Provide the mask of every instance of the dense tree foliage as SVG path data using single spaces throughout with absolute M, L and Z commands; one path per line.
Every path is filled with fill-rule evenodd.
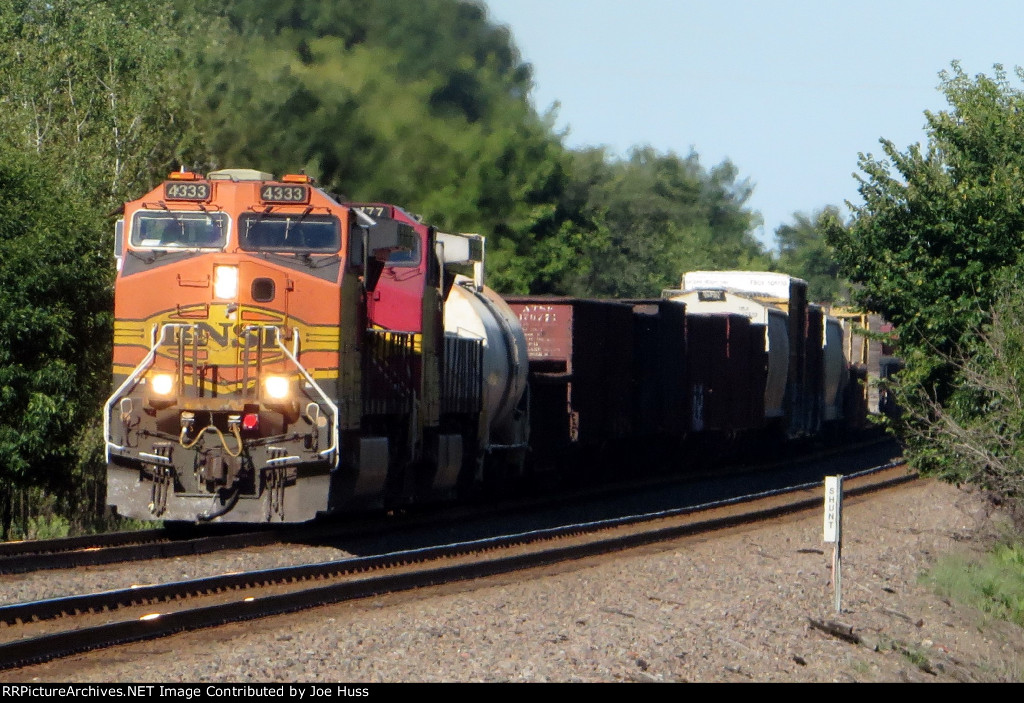
M 728 162 L 706 173 L 694 153 L 684 159 L 639 148 L 627 161 L 610 160 L 602 151 L 573 155 L 564 149 L 549 116 L 537 115 L 529 101 L 531 67 L 522 63 L 506 29 L 489 24 L 483 5 L 449 0 L 401 4 L 345 0 L 316 4 L 288 1 L 211 3 L 207 11 L 221 14 L 238 32 L 204 60 L 203 77 L 210 118 L 206 132 L 213 153 L 226 164 L 256 166 L 277 172 L 304 169 L 326 187 L 351 198 L 400 202 L 442 227 L 487 234 L 491 283 L 507 292 L 656 295 L 688 266 L 743 266 L 762 261 L 759 245 L 749 234 L 754 215 L 743 207 L 751 189 Z
M 488 23 L 482 5 L 445 0 L 417 3 L 386 3 L 349 0 L 321 3 L 286 0 L 279 2 L 211 2 L 206 11 L 221 14 L 238 31 L 202 60 L 201 81 L 209 110 L 206 131 L 211 150 L 222 165 L 257 167 L 279 173 L 303 170 L 328 189 L 352 199 L 398 202 L 442 228 L 487 233 L 494 285 L 502 289 L 527 291 L 534 278 L 567 275 L 579 262 L 579 256 L 559 255 L 542 267 L 533 262 L 532 245 L 554 238 L 570 248 L 572 241 L 555 206 L 565 184 L 566 155 L 548 120 L 536 114 L 529 102 L 530 68 L 521 62 L 506 30 Z
M 102 445 L 98 428 L 101 403 L 109 391 L 113 264 L 112 249 L 113 211 L 179 162 L 201 152 L 189 97 L 192 83 L 185 38 L 195 26 L 175 12 L 170 2 L 63 0 L 0 0 L 0 215 L 0 528 L 7 535 L 15 516 L 23 535 L 27 516 L 43 507 L 68 512 L 84 504 L 95 509 L 79 511 L 82 523 L 98 515 L 103 503 Z
M 859 301 L 886 316 L 899 329 L 899 349 L 908 364 L 896 385 L 907 411 L 900 429 L 910 445 L 910 456 L 917 466 L 955 478 L 993 485 L 986 475 L 996 463 L 971 464 L 931 442 L 946 419 L 963 427 L 991 421 L 1016 442 L 1017 421 L 992 413 L 997 408 L 1019 415 L 1019 389 L 1002 398 L 972 379 L 987 372 L 992 378 L 1017 378 L 1021 355 L 1002 353 L 990 340 L 1013 340 L 1012 324 L 1019 324 L 1019 315 L 1007 314 L 1020 302 L 1019 295 L 1009 298 L 1001 315 L 992 316 L 994 305 L 1006 291 L 1019 286 L 1021 267 L 1021 235 L 1024 225 L 1024 93 L 998 65 L 993 76 L 968 77 L 956 64 L 942 75 L 942 87 L 950 109 L 926 114 L 928 143 L 899 151 L 891 142 L 883 141 L 885 161 L 862 155 L 860 191 L 864 200 L 848 229 L 833 223 L 827 234 L 846 273 L 861 286 Z
M 795 212 L 793 224 L 784 224 L 776 229 L 775 236 L 779 254 L 775 265 L 778 270 L 808 281 L 808 295 L 811 300 L 824 303 L 836 303 L 849 302 L 849 284 L 840 276 L 840 268 L 834 253 L 825 240 L 826 227 L 839 223 L 839 210 L 834 207 L 828 207 L 812 215 Z
M 130 0 L 0 0 L 0 139 L 50 165 L 54 176 L 101 207 L 119 204 L 150 185 L 156 173 L 165 173 L 182 160 L 195 160 L 198 146 L 190 95 L 188 43 L 181 38 L 193 35 L 191 24 L 181 20 L 169 2 Z
M 1019 268 L 1006 272 L 997 279 L 1001 293 L 992 307 L 991 322 L 974 331 L 974 341 L 969 350 L 961 348 L 938 356 L 958 387 L 945 402 L 939 400 L 933 386 L 902 383 L 903 404 L 908 415 L 902 427 L 921 464 L 957 482 L 970 482 L 992 491 L 1009 502 L 1020 523 L 1024 524 L 1024 447 L 1020 440 L 1024 427 L 1024 286 Z
M 707 172 L 700 164 L 698 154 L 691 152 L 685 159 L 671 153 L 661 155 L 649 147 L 634 149 L 627 160 L 609 160 L 601 149 L 576 154 L 574 178 L 583 194 L 581 210 L 602 227 L 603 236 L 588 241 L 587 253 L 592 269 L 577 285 L 585 293 L 625 297 L 657 296 L 662 289 L 679 285 L 683 271 L 723 268 L 765 268 L 769 262 L 752 233 L 756 216 L 744 207 L 752 189 L 746 181 L 737 182 L 737 169 L 728 161 Z
M 78 465 L 79 454 L 109 384 L 110 320 L 112 316 L 111 278 L 104 218 L 91 204 L 70 194 L 27 156 L 0 146 L 0 374 L 0 525 L 5 536 L 11 530 L 13 489 L 40 487 L 72 504 L 82 484 L 67 480 Z

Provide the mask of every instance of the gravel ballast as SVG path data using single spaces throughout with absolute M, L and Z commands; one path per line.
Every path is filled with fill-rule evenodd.
M 1 682 L 748 682 L 894 682 L 1019 681 L 1024 679 L 1024 630 L 932 593 L 918 578 L 942 553 L 983 551 L 1000 528 L 982 496 L 931 480 L 850 501 L 844 506 L 843 609 L 835 613 L 831 578 L 832 546 L 822 542 L 822 514 L 804 514 L 756 527 L 736 529 L 547 569 L 334 606 L 93 653 L 0 674 Z M 149 581 L 177 571 L 178 578 L 219 567 L 208 557 L 145 564 Z M 31 582 L 60 581 L 53 575 L 3 578 L 4 593 L 32 596 Z M 300 552 L 283 549 L 276 559 L 295 562 Z M 305 561 L 331 558 L 326 549 Z M 62 581 L 59 591 L 72 592 L 77 586 Z

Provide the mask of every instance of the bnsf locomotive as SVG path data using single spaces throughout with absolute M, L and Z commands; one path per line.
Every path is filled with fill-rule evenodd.
M 727 272 L 687 274 L 679 290 L 665 291 L 661 299 L 622 301 L 537 297 L 501 298 L 483 284 L 484 242 L 480 235 L 442 233 L 392 204 L 340 202 L 300 174 L 280 177 L 248 169 L 226 169 L 205 175 L 179 172 L 140 199 L 127 203 L 116 233 L 114 391 L 105 406 L 108 502 L 124 517 L 178 521 L 299 522 L 327 513 L 445 499 L 487 488 L 498 490 L 539 473 L 563 473 L 583 481 L 597 480 L 641 460 L 682 469 L 703 445 L 730 444 L 745 436 L 804 437 L 859 424 L 865 412 L 864 365 L 850 362 L 850 326 L 806 301 L 806 283 L 782 274 Z
M 180 521 L 306 521 L 323 512 L 449 496 L 482 479 L 484 453 L 523 454 L 527 417 L 520 406 L 526 381 L 525 343 L 516 320 L 498 296 L 482 285 L 483 238 L 441 233 L 391 205 L 340 203 L 300 174 L 276 179 L 264 172 L 233 168 L 208 174 L 176 173 L 156 189 L 126 205 L 116 239 L 118 266 L 115 290 L 114 391 L 105 406 L 108 503 L 126 517 Z M 456 278 L 452 266 L 471 267 L 476 276 Z

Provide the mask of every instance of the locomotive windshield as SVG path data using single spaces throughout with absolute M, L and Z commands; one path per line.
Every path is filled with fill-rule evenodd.
M 227 215 L 221 212 L 169 211 L 160 212 L 148 211 L 136 213 L 132 223 L 131 242 L 132 246 L 159 249 L 200 248 L 223 248 L 226 241 L 228 221 Z
M 340 246 L 340 222 L 336 217 L 329 215 L 275 214 L 243 214 L 240 221 L 239 244 L 243 250 L 253 251 L 336 253 Z

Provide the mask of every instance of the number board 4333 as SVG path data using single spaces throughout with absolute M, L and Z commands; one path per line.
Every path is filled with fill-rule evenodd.
M 273 184 L 264 184 L 260 190 L 260 198 L 263 202 L 274 203 L 306 203 L 309 199 L 309 186 L 292 184 L 287 185 Z
M 168 200 L 191 201 L 204 201 L 209 200 L 211 193 L 210 183 L 193 181 L 185 182 L 175 181 L 177 182 L 169 182 L 164 184 L 164 197 Z

